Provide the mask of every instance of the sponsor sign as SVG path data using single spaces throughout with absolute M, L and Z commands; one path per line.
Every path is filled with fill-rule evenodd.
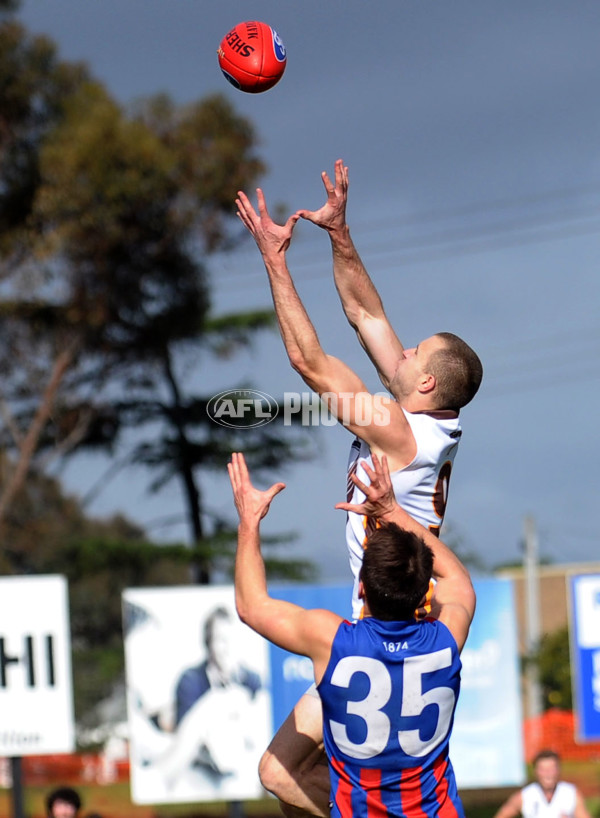
M 0 727 L 0 756 L 12 757 L 72 752 L 74 748 L 74 728 L 67 582 L 62 576 L 0 577 L 0 711 L 2 715 Z
M 267 643 L 239 621 L 235 609 L 233 588 L 229 586 L 128 589 L 123 597 L 127 694 L 130 735 L 131 800 L 138 804 L 247 800 L 264 796 L 258 777 L 258 762 L 272 735 Z
M 263 797 L 257 773 L 258 761 L 273 735 L 315 680 L 310 659 L 292 654 L 268 643 L 237 620 L 232 586 L 193 587 L 131 590 L 124 593 L 125 644 L 131 745 L 131 781 L 133 802 L 142 804 L 198 801 L 241 800 Z M 474 583 L 478 598 L 477 613 L 463 655 L 462 688 L 449 749 L 460 787 L 468 788 L 522 785 L 526 778 L 523 756 L 517 642 L 512 583 L 507 580 L 481 580 Z M 287 585 L 269 588 L 273 596 L 309 608 L 325 608 L 350 618 L 352 588 L 350 584 L 330 586 Z M 213 622 L 217 610 L 225 611 L 223 629 L 229 632 L 227 638 Z M 223 671 L 211 670 L 209 665 L 220 665 Z
M 577 718 L 577 740 L 584 742 L 600 740 L 600 575 L 582 575 L 570 577 L 570 601 L 571 605 L 570 632 L 575 707 Z

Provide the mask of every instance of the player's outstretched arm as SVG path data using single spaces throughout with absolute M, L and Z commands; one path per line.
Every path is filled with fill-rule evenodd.
M 578 788 L 576 791 L 576 801 L 574 814 L 574 818 L 591 818 L 590 813 L 587 808 L 584 797 Z
M 386 316 L 381 299 L 354 245 L 346 221 L 346 209 L 349 180 L 348 169 L 339 158 L 335 164 L 335 185 L 325 171 L 321 174 L 327 197 L 325 204 L 316 211 L 299 210 L 295 215 L 310 221 L 326 230 L 330 238 L 332 249 L 334 279 L 346 317 L 356 332 L 360 342 L 375 365 L 383 383 L 388 389 L 396 369 L 397 361 L 402 356 L 403 347 Z
M 254 238 L 262 256 L 269 279 L 273 301 L 281 335 L 291 364 L 307 383 L 319 391 L 319 386 L 327 377 L 327 357 L 322 348 L 315 329 L 296 290 L 287 265 L 286 256 L 297 216 L 291 216 L 283 227 L 275 224 L 268 213 L 263 192 L 257 188 L 258 213 L 246 195 L 240 191 L 236 200 L 238 216 Z
M 377 450 L 386 451 L 394 468 L 404 467 L 415 456 L 416 446 L 411 429 L 400 407 L 394 401 L 388 401 L 386 407 L 381 397 L 372 395 L 355 372 L 342 361 L 325 353 L 320 343 L 318 336 L 294 285 L 286 262 L 286 251 L 289 245 L 297 216 L 291 216 L 283 227 L 275 224 L 268 213 L 263 192 L 257 189 L 258 211 L 255 210 L 247 196 L 240 191 L 236 201 L 239 217 L 256 241 L 267 271 L 280 332 L 291 364 L 311 389 L 326 397 L 330 412 L 351 431 Z
M 237 612 L 243 622 L 270 641 L 289 651 L 310 657 L 315 665 L 315 677 L 319 680 L 326 667 L 333 638 L 342 618 L 326 610 L 308 610 L 288 602 L 272 598 L 268 594 L 265 569 L 260 547 L 260 522 L 268 512 L 272 499 L 286 487 L 283 483 L 276 483 L 265 491 L 260 491 L 252 485 L 243 453 L 233 453 L 228 469 L 236 507 L 239 515 L 238 538 L 235 566 L 235 595 Z
M 519 790 L 514 793 L 506 800 L 495 814 L 494 818 L 515 818 L 521 814 L 522 806 L 522 797 L 521 790 Z
M 369 478 L 370 484 L 366 486 L 355 474 L 351 475 L 352 482 L 365 494 L 365 501 L 360 504 L 342 503 L 336 504 L 336 508 L 372 517 L 384 522 L 392 522 L 402 528 L 419 536 L 432 551 L 434 556 L 433 573 L 436 582 L 435 595 L 436 617 L 443 621 L 452 633 L 460 650 L 466 640 L 475 609 L 475 595 L 468 570 L 457 556 L 437 537 L 412 518 L 406 511 L 399 506 L 395 498 L 386 456 L 380 459 L 372 452 L 373 469 L 363 460 L 362 465 Z

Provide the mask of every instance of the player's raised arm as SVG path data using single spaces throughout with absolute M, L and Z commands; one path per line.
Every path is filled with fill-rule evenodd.
M 499 810 L 495 813 L 494 818 L 517 818 L 517 816 L 521 815 L 522 805 L 522 795 L 521 790 L 519 790 L 512 794 L 502 805 Z
M 258 213 L 245 194 L 239 191 L 236 202 L 239 217 L 254 238 L 260 251 L 268 274 L 273 300 L 281 335 L 291 364 L 311 389 L 326 397 L 331 413 L 351 431 L 377 450 L 384 450 L 391 459 L 393 468 L 403 467 L 414 457 L 416 447 L 412 431 L 400 406 L 393 401 L 384 401 L 382 397 L 372 395 L 357 374 L 341 360 L 324 352 L 314 327 L 299 296 L 287 266 L 286 253 L 298 215 L 291 216 L 283 227 L 274 223 L 269 215 L 262 190 L 258 189 Z
M 384 385 L 389 389 L 403 348 L 386 315 L 380 296 L 367 272 L 352 240 L 346 220 L 346 208 L 349 179 L 347 166 L 339 158 L 335 164 L 335 185 L 325 171 L 321 174 L 327 197 L 325 204 L 317 211 L 299 210 L 296 215 L 312 222 L 328 232 L 332 249 L 334 279 L 346 317 L 356 332 L 360 342 L 373 362 Z
M 468 570 L 456 555 L 439 539 L 417 522 L 399 506 L 394 496 L 389 470 L 385 456 L 381 460 L 373 453 L 373 469 L 366 463 L 362 464 L 370 480 L 370 485 L 365 485 L 354 473 L 350 478 L 365 495 L 365 500 L 362 504 L 339 503 L 335 508 L 372 517 L 383 522 L 393 522 L 401 528 L 419 536 L 431 550 L 434 556 L 433 575 L 436 580 L 434 616 L 447 625 L 461 650 L 466 640 L 475 609 L 475 595 Z
M 276 483 L 264 492 L 252 486 L 243 453 L 233 453 L 228 469 L 236 507 L 239 515 L 238 538 L 235 566 L 235 595 L 237 612 L 243 622 L 270 641 L 289 651 L 311 657 L 315 666 L 315 678 L 320 679 L 326 665 L 332 640 L 342 618 L 330 612 L 323 610 L 308 610 L 288 602 L 270 597 L 268 593 L 264 563 L 260 547 L 260 521 L 268 512 L 272 499 L 286 487 L 283 483 Z

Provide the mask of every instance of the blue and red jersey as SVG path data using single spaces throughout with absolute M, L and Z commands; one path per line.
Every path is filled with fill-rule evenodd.
M 388 622 L 368 617 L 353 624 L 342 622 L 334 639 L 328 666 L 318 688 L 323 706 L 324 741 L 330 767 L 333 806 L 331 815 L 335 818 L 465 818 L 448 753 L 448 747 L 460 685 L 461 662 L 456 642 L 447 627 L 436 620 Z

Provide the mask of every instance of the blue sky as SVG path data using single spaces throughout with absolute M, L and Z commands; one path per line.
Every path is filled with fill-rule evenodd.
M 599 554 L 597 531 L 600 377 L 600 108 L 597 103 L 600 68 L 600 5 L 594 0 L 485 0 L 481 2 L 426 0 L 304 0 L 303 4 L 253 0 L 25 0 L 19 16 L 32 31 L 48 33 L 58 44 L 63 59 L 83 59 L 123 104 L 164 90 L 180 103 L 221 91 L 256 125 L 268 174 L 261 183 L 268 202 L 284 202 L 290 210 L 319 207 L 324 197 L 319 174 L 342 156 L 350 168 L 349 220 L 352 234 L 400 338 L 409 346 L 437 331 L 454 331 L 479 350 L 486 372 L 480 395 L 462 412 L 463 438 L 454 469 L 446 518 L 465 545 L 489 564 L 519 559 L 524 517 L 532 514 L 538 525 L 541 551 L 556 562 L 595 560 Z M 276 502 L 265 531 L 295 530 L 299 536 L 294 550 L 318 561 L 323 580 L 347 579 L 342 514 L 332 508 L 342 497 L 349 434 L 339 427 L 318 430 L 319 459 L 283 474 L 289 488 Z M 325 349 L 355 368 L 374 392 L 381 387 L 370 364 L 345 321 L 332 282 L 328 238 L 312 224 L 300 224 L 289 255 L 290 269 Z M 216 50 L 221 38 L 237 21 L 260 19 L 276 27 L 288 51 L 288 65 L 281 83 L 263 95 L 246 95 L 227 85 L 218 68 Z M 273 333 L 229 365 L 203 369 L 215 392 L 247 382 L 273 395 L 304 388 L 290 368 L 279 337 Z M 114 482 L 91 507 L 98 515 L 120 509 L 166 540 L 185 537 L 183 526 L 156 527 L 157 519 L 181 513 L 177 486 L 156 497 L 146 496 L 144 474 L 133 472 Z M 268 286 L 256 248 L 250 242 L 244 250 L 211 264 L 215 312 L 270 305 Z M 64 476 L 73 489 L 89 486 L 105 463 L 87 461 L 72 466 Z M 232 506 L 226 479 L 204 486 L 209 506 L 222 512 Z

